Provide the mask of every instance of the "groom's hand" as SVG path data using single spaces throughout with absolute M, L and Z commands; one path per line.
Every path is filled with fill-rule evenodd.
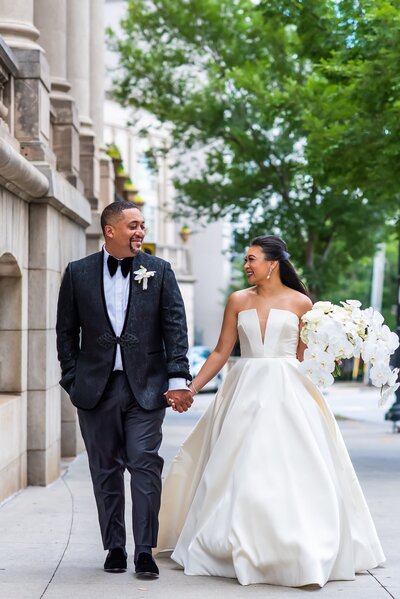
M 189 390 L 184 389 L 180 390 L 171 390 L 166 392 L 165 395 L 168 402 L 171 406 L 174 411 L 182 412 L 186 412 L 191 406 L 193 402 L 193 398 L 192 394 Z

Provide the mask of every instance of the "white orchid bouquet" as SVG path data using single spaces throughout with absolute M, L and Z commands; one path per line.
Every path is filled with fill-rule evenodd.
M 372 384 L 381 388 L 381 404 L 398 389 L 400 385 L 397 381 L 399 369 L 391 369 L 389 365 L 390 357 L 399 345 L 399 339 L 396 333 L 391 332 L 388 326 L 384 324 L 384 318 L 380 313 L 372 308 L 361 309 L 361 303 L 357 300 L 348 300 L 340 306 L 335 305 L 328 301 L 320 301 L 314 304 L 313 308 L 302 316 L 301 340 L 308 346 L 304 353 L 304 360 L 299 367 L 301 372 L 308 375 L 315 384 L 322 388 L 329 386 L 334 382 L 334 375 L 340 373 L 340 364 L 343 359 L 361 357 L 366 364 L 370 364 L 371 368 L 369 373 Z

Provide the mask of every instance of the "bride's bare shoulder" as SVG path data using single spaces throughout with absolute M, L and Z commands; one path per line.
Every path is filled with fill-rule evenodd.
M 233 292 L 230 296 L 227 303 L 227 308 L 231 309 L 237 313 L 244 309 L 246 309 L 251 302 L 254 295 L 254 288 L 248 288 Z
M 312 308 L 312 302 L 310 298 L 306 295 L 296 290 L 292 290 L 291 299 L 293 306 L 293 311 L 297 313 L 300 318 L 305 312 L 306 312 Z

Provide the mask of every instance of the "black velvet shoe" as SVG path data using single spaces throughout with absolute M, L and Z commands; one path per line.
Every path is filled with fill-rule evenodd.
M 110 550 L 109 551 L 107 557 L 104 564 L 104 571 L 109 572 L 117 573 L 126 572 L 127 568 L 127 556 L 126 552 L 124 548 L 115 548 Z
M 159 577 L 159 570 L 151 554 L 143 552 L 138 555 L 136 562 L 135 563 L 135 569 L 136 577 L 139 578 L 151 579 Z

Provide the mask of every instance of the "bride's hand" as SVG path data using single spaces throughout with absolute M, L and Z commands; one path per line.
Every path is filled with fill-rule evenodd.
M 174 411 L 182 412 L 186 412 L 191 406 L 193 402 L 193 395 L 189 390 L 185 389 L 181 389 L 179 390 L 167 391 L 164 395 Z

